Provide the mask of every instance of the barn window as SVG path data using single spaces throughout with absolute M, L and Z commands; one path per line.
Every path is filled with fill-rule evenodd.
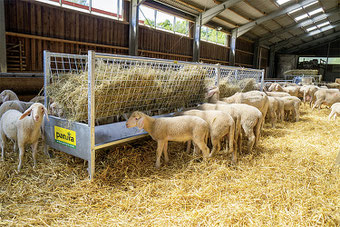
M 217 31 L 216 29 L 213 29 L 206 26 L 202 26 L 201 31 L 201 40 L 207 41 L 213 43 L 223 45 L 227 45 L 227 34 L 221 31 Z
M 123 11 L 123 0 L 68 0 L 36 0 L 38 1 L 47 3 L 60 6 L 62 7 L 84 12 L 106 17 L 118 19 L 122 19 Z
M 139 7 L 139 24 L 140 24 L 151 27 L 157 29 L 175 33 L 175 34 L 179 34 L 187 36 L 189 35 L 189 22 L 183 18 L 177 17 L 173 15 L 165 13 L 161 11 L 153 9 L 149 7 L 143 5 Z

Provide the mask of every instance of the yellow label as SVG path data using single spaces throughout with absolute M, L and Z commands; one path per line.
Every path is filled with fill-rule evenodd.
M 55 142 L 72 148 L 76 148 L 76 132 L 71 130 L 66 129 L 56 126 L 54 126 L 55 136 Z

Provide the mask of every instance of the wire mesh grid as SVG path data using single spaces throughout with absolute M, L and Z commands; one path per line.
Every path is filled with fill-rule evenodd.
M 137 110 L 146 112 L 147 114 L 154 115 L 165 114 L 173 112 L 180 108 L 192 107 L 204 101 L 206 90 L 210 83 L 215 83 L 216 74 L 213 66 L 202 65 L 198 64 L 178 63 L 166 61 L 151 61 L 140 58 L 131 59 L 108 58 L 104 56 L 95 58 L 95 96 L 96 102 L 95 106 L 96 112 L 96 119 L 105 121 L 114 116 L 119 116 L 130 113 Z
M 58 111 L 63 117 L 75 121 L 82 118 L 87 118 L 87 114 L 83 110 L 87 110 L 87 102 L 81 102 L 82 100 L 79 96 L 87 97 L 88 93 L 88 57 L 85 55 L 78 55 L 55 53 L 48 52 L 48 54 L 45 65 L 48 74 L 46 84 L 46 89 L 47 95 L 50 99 L 50 102 L 56 102 Z

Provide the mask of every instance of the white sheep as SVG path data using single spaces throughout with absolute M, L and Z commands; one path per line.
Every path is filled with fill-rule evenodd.
M 331 112 L 329 116 L 329 120 L 330 119 L 333 117 L 334 120 L 336 120 L 337 116 L 340 115 L 340 102 L 336 102 L 338 103 L 334 103 L 331 107 Z
M 11 109 L 16 110 L 17 110 L 22 113 L 25 111 L 25 110 L 18 100 L 13 100 L 15 101 L 7 101 L 3 103 L 0 107 L 0 118 L 1 120 L 2 115 L 7 111 Z
M 38 140 L 41 134 L 40 128 L 43 120 L 43 116 L 46 115 L 46 119 L 48 120 L 48 116 L 46 108 L 40 103 L 35 103 L 23 113 L 16 110 L 9 110 L 2 115 L 0 122 L 0 143 L 2 150 L 2 160 L 4 160 L 4 153 L 5 143 L 6 137 L 14 141 L 15 141 L 14 150 L 16 150 L 18 145 L 20 151 L 19 158 L 18 171 L 20 171 L 24 154 L 25 149 L 25 145 L 31 144 L 33 153 L 32 154 L 35 168 L 36 164 L 36 156 L 37 150 Z M 30 115 L 30 117 L 26 116 Z
M 169 160 L 167 151 L 168 141 L 173 141 L 184 142 L 192 140 L 197 147 L 203 152 L 203 157 L 206 158 L 209 156 L 209 149 L 206 144 L 206 141 L 209 135 L 209 127 L 208 123 L 199 117 L 191 116 L 165 117 L 157 118 L 153 118 L 139 111 L 134 111 L 126 123 L 126 128 L 137 127 L 143 129 L 148 132 L 153 139 L 157 141 L 156 168 L 160 168 L 160 159 L 163 152 L 164 154 L 164 160 L 167 164 Z
M 252 106 L 245 104 L 228 104 L 219 100 L 216 104 L 205 103 L 197 107 L 200 110 L 219 110 L 230 114 L 233 118 L 236 123 L 236 131 L 234 139 L 237 141 L 239 147 L 238 150 L 241 154 L 242 140 L 242 133 L 240 133 L 240 127 L 242 127 L 244 133 L 248 139 L 248 152 L 252 152 L 251 151 L 254 145 L 256 146 L 259 140 L 262 121 L 262 113 L 256 108 Z M 234 147 L 233 163 L 237 161 L 236 151 L 236 147 Z
M 315 94 L 316 100 L 314 105 L 312 108 L 313 111 L 315 107 L 319 107 L 320 110 L 322 104 L 329 106 L 333 105 L 335 103 L 340 102 L 340 91 L 337 89 L 319 89 L 319 90 L 315 92 Z
M 280 97 L 291 96 L 289 93 L 285 92 L 264 92 L 269 96 L 276 97 Z
M 16 93 L 10 90 L 3 90 L 0 94 L 0 105 L 5 102 L 7 101 L 14 100 L 19 100 L 18 96 L 15 94 Z
M 229 152 L 233 152 L 233 148 L 235 129 L 235 123 L 232 117 L 228 114 L 221 111 L 211 110 L 212 111 L 191 110 L 187 111 L 181 112 L 175 114 L 175 116 L 180 116 L 184 115 L 195 116 L 199 117 L 206 121 L 209 125 L 211 142 L 213 146 L 213 148 L 210 154 L 210 158 L 214 153 L 219 151 L 221 146 L 220 142 L 223 137 L 228 135 L 229 145 Z
M 267 114 L 269 106 L 269 102 L 268 97 L 264 92 L 256 91 L 251 91 L 243 93 L 239 92 L 238 92 L 232 96 L 225 98 L 221 99 L 221 101 L 231 104 L 233 103 L 246 104 L 250 105 L 254 107 L 255 107 L 261 111 L 263 117 L 261 125 L 261 128 L 263 128 L 265 118 Z
M 287 112 L 287 118 L 288 120 L 290 115 L 291 115 L 293 120 L 297 121 L 295 122 L 299 121 L 300 113 L 300 108 L 301 100 L 298 98 L 294 96 L 288 96 L 279 98 L 277 99 L 281 99 L 284 103 L 284 110 L 286 114 Z

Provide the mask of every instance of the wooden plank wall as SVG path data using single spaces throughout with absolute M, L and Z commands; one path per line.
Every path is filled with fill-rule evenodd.
M 7 43 L 14 44 L 20 41 L 24 44 L 24 51 L 26 62 L 26 66 L 25 70 L 32 72 L 43 71 L 43 50 L 76 54 L 85 53 L 89 50 L 94 50 L 99 52 L 121 54 L 128 54 L 128 42 L 129 26 L 128 22 L 115 20 L 90 14 L 37 2 L 24 0 L 5 0 L 5 12 Z M 149 57 L 188 61 L 192 61 L 193 40 L 190 38 L 164 31 L 157 30 L 143 26 L 139 26 L 139 55 Z M 229 48 L 214 44 L 202 41 L 200 49 L 201 61 L 209 63 L 213 63 L 228 64 L 229 52 Z M 236 54 L 236 65 L 252 67 L 253 50 L 254 46 L 252 42 L 239 38 L 236 45 L 237 49 Z

